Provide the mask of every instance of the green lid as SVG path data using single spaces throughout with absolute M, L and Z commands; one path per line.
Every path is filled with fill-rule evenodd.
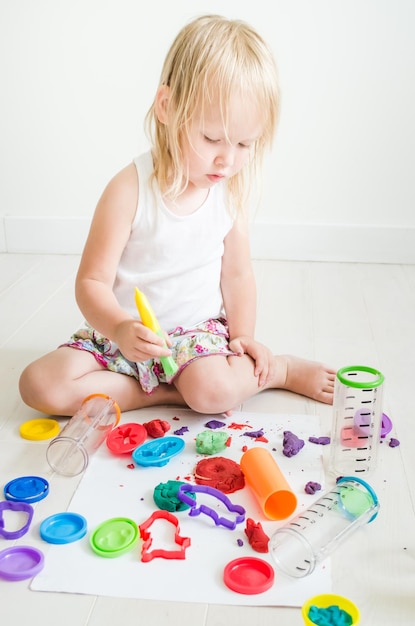
M 110 519 L 100 524 L 93 533 L 90 539 L 90 544 L 93 550 L 97 555 L 108 558 L 117 557 L 131 550 L 137 544 L 139 537 L 139 530 L 137 525 L 132 519 L 120 517 Z
M 382 373 L 375 369 L 367 366 L 349 366 L 341 368 L 337 372 L 337 379 L 343 384 L 349 387 L 363 389 L 369 389 L 380 386 L 384 381 L 384 377 Z M 359 374 L 368 374 L 370 375 L 367 380 L 359 380 Z M 356 374 L 356 380 L 350 378 Z

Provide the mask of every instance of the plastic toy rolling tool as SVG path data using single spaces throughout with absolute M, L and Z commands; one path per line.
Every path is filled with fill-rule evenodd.
M 70 476 L 76 476 L 86 469 L 91 454 L 96 451 L 112 429 L 117 425 L 120 419 L 120 408 L 114 400 L 105 394 L 93 394 L 85 398 L 79 409 L 65 426 L 59 435 L 50 442 L 46 452 L 47 460 L 51 468 L 61 475 Z
M 379 505 L 377 497 L 373 490 L 366 482 L 359 478 L 349 477 L 343 477 L 338 480 L 336 486 L 315 501 L 308 509 L 304 510 L 296 516 L 286 525 L 276 530 L 269 543 L 269 550 L 277 566 L 281 571 L 289 576 L 299 578 L 309 575 L 313 572 L 317 564 L 324 560 L 347 538 L 357 529 L 370 522 L 377 516 Z
M 264 448 L 254 447 L 245 452 L 242 456 L 240 462 L 240 466 L 248 484 L 253 491 L 264 515 L 269 519 L 276 520 L 286 519 L 295 511 L 297 504 L 297 499 L 288 483 L 270 452 Z
M 135 298 L 136 306 L 142 322 L 144 325 L 153 331 L 164 340 L 163 332 L 146 296 L 136 286 L 135 291 Z M 173 376 L 178 370 L 178 366 L 171 356 L 169 357 L 160 357 L 164 372 L 168 376 Z M 167 347 L 166 342 L 165 345 Z
M 383 375 L 375 369 L 364 366 L 351 366 L 340 369 L 336 374 L 333 409 L 333 422 L 331 443 L 330 472 L 335 476 L 366 475 L 376 467 L 378 449 L 380 444 L 383 414 L 382 415 Z

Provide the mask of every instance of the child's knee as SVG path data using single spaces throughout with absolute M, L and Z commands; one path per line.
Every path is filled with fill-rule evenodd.
M 237 401 L 233 385 L 229 381 L 222 378 L 211 379 L 196 382 L 194 381 L 187 391 L 182 392 L 186 404 L 193 410 L 199 413 L 214 414 L 222 413 L 233 409 Z
M 31 363 L 21 373 L 19 380 L 19 390 L 22 400 L 29 406 L 36 409 L 43 403 L 45 393 L 49 387 L 48 382 L 48 377 L 44 375 L 36 365 L 35 363 Z
M 32 365 L 28 365 L 22 372 L 19 379 L 19 391 L 22 398 L 25 403 L 30 405 L 29 399 L 33 396 L 34 386 L 34 377 L 32 373 L 33 369 Z

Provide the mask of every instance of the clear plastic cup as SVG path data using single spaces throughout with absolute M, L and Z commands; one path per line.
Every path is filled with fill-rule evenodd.
M 269 543 L 269 550 L 278 568 L 284 573 L 292 577 L 300 578 L 311 574 L 317 565 L 330 555 L 336 548 L 361 526 L 373 520 L 377 515 L 379 508 L 377 496 L 371 487 L 362 479 L 355 477 L 343 477 L 337 481 L 337 485 L 316 500 L 310 507 L 291 519 L 289 523 L 277 530 L 272 536 Z
M 382 403 L 384 376 L 377 370 L 367 366 L 349 366 L 339 370 L 336 375 L 333 408 L 333 421 L 329 470 L 335 477 L 356 475 L 365 476 L 376 468 L 378 450 L 380 445 L 382 422 Z
M 46 452 L 47 460 L 51 468 L 58 473 L 67 476 L 76 476 L 85 470 L 89 462 L 90 455 L 94 453 L 106 438 L 108 434 L 119 422 L 121 413 L 117 403 L 107 395 L 101 394 L 93 394 L 85 398 L 80 408 L 63 428 L 60 434 L 51 441 Z

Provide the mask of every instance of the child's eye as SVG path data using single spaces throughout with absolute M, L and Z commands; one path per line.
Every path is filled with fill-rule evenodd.
M 204 134 L 204 138 L 207 142 L 212 143 L 216 143 L 220 140 L 216 140 L 209 137 L 205 135 Z

